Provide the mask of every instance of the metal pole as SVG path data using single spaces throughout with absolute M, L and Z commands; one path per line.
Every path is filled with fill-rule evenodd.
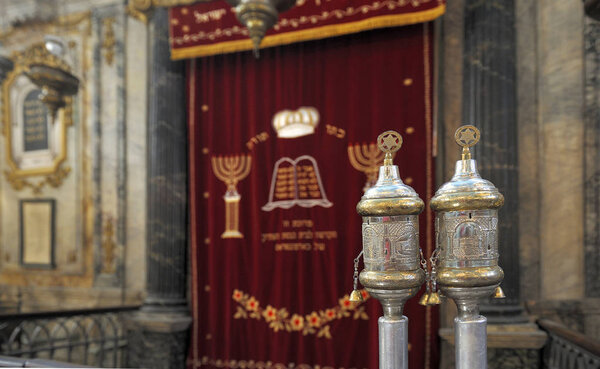
M 389 317 L 383 316 L 378 319 L 379 331 L 379 369 L 408 369 L 408 319 L 406 316 L 396 317 Z
M 487 320 L 484 316 L 476 315 L 478 316 L 456 317 L 454 321 L 455 337 L 455 347 L 456 369 L 483 369 L 487 368 L 487 347 L 486 324 Z

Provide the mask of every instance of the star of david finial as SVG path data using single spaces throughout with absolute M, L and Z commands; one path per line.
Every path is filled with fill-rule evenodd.
M 465 125 L 458 128 L 455 133 L 455 140 L 459 146 L 463 147 L 462 158 L 463 160 L 467 160 L 471 159 L 471 156 L 469 148 L 475 145 L 480 139 L 480 132 L 475 126 L 471 125 Z
M 393 165 L 392 154 L 399 150 L 403 143 L 402 136 L 398 132 L 391 130 L 384 132 L 377 137 L 377 142 L 379 149 L 385 153 L 384 165 Z

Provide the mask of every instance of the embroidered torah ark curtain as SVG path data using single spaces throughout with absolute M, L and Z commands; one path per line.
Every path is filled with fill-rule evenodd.
M 353 260 L 362 249 L 361 222 L 355 207 L 381 159 L 371 145 L 382 131 L 393 129 L 403 134 L 404 143 L 395 160 L 406 183 L 414 187 L 423 199 L 431 199 L 433 182 L 432 133 L 432 24 L 424 24 L 370 31 L 358 34 L 264 49 L 257 60 L 248 52 L 206 57 L 189 61 L 188 79 L 191 188 L 192 289 L 193 327 L 189 366 L 195 368 L 378 368 L 377 318 L 382 314 L 379 302 L 364 293 L 366 301 L 355 305 L 347 300 L 352 287 Z M 404 310 L 409 319 L 410 368 L 437 368 L 437 311 L 418 305 L 418 297 L 410 300 Z M 432 215 L 427 204 L 420 218 L 421 247 L 427 255 L 433 250 Z M 306 134 L 299 137 L 286 137 L 295 126 Z
M 277 24 L 268 30 L 260 46 L 267 47 L 336 36 L 384 27 L 406 25 L 430 21 L 443 14 L 445 10 L 445 0 L 297 0 L 294 7 L 280 14 Z M 234 9 L 225 0 L 202 1 L 188 5 L 170 8 L 170 38 L 172 59 L 179 59 L 204 56 L 252 49 L 252 43 L 248 36 L 248 30 L 237 21 Z

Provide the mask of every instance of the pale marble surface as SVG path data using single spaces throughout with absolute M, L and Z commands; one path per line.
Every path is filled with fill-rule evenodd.
M 127 170 L 128 174 L 127 189 L 127 248 L 125 257 L 126 273 L 126 289 L 134 291 L 144 290 L 146 281 L 146 253 L 146 181 L 138 179 L 146 177 L 146 134 L 147 108 L 147 45 L 148 39 L 146 25 L 128 16 L 127 21 L 127 68 L 126 72 L 127 80 L 126 88 L 127 94 Z
M 538 3 L 538 58 L 539 68 L 538 77 L 540 140 L 540 199 L 541 289 L 541 299 L 582 299 L 584 292 L 583 263 L 583 146 L 584 123 L 583 118 L 583 7 L 564 2 L 543 0 Z
M 540 189 L 539 175 L 540 171 L 538 150 L 539 151 L 537 91 L 537 23 L 531 20 L 536 20 L 537 8 L 534 2 L 527 0 L 515 0 L 516 34 L 517 103 L 517 108 L 519 164 L 519 220 L 519 248 L 521 275 L 520 281 L 521 301 L 538 299 L 540 295 L 540 237 L 539 233 Z

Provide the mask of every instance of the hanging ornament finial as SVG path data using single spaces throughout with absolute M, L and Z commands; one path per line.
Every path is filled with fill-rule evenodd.
M 274 26 L 277 22 L 280 13 L 289 9 L 295 5 L 295 0 L 227 0 L 227 2 L 235 8 L 235 12 L 239 21 L 248 29 L 248 34 L 252 42 L 254 55 L 258 58 L 258 50 L 267 30 Z

